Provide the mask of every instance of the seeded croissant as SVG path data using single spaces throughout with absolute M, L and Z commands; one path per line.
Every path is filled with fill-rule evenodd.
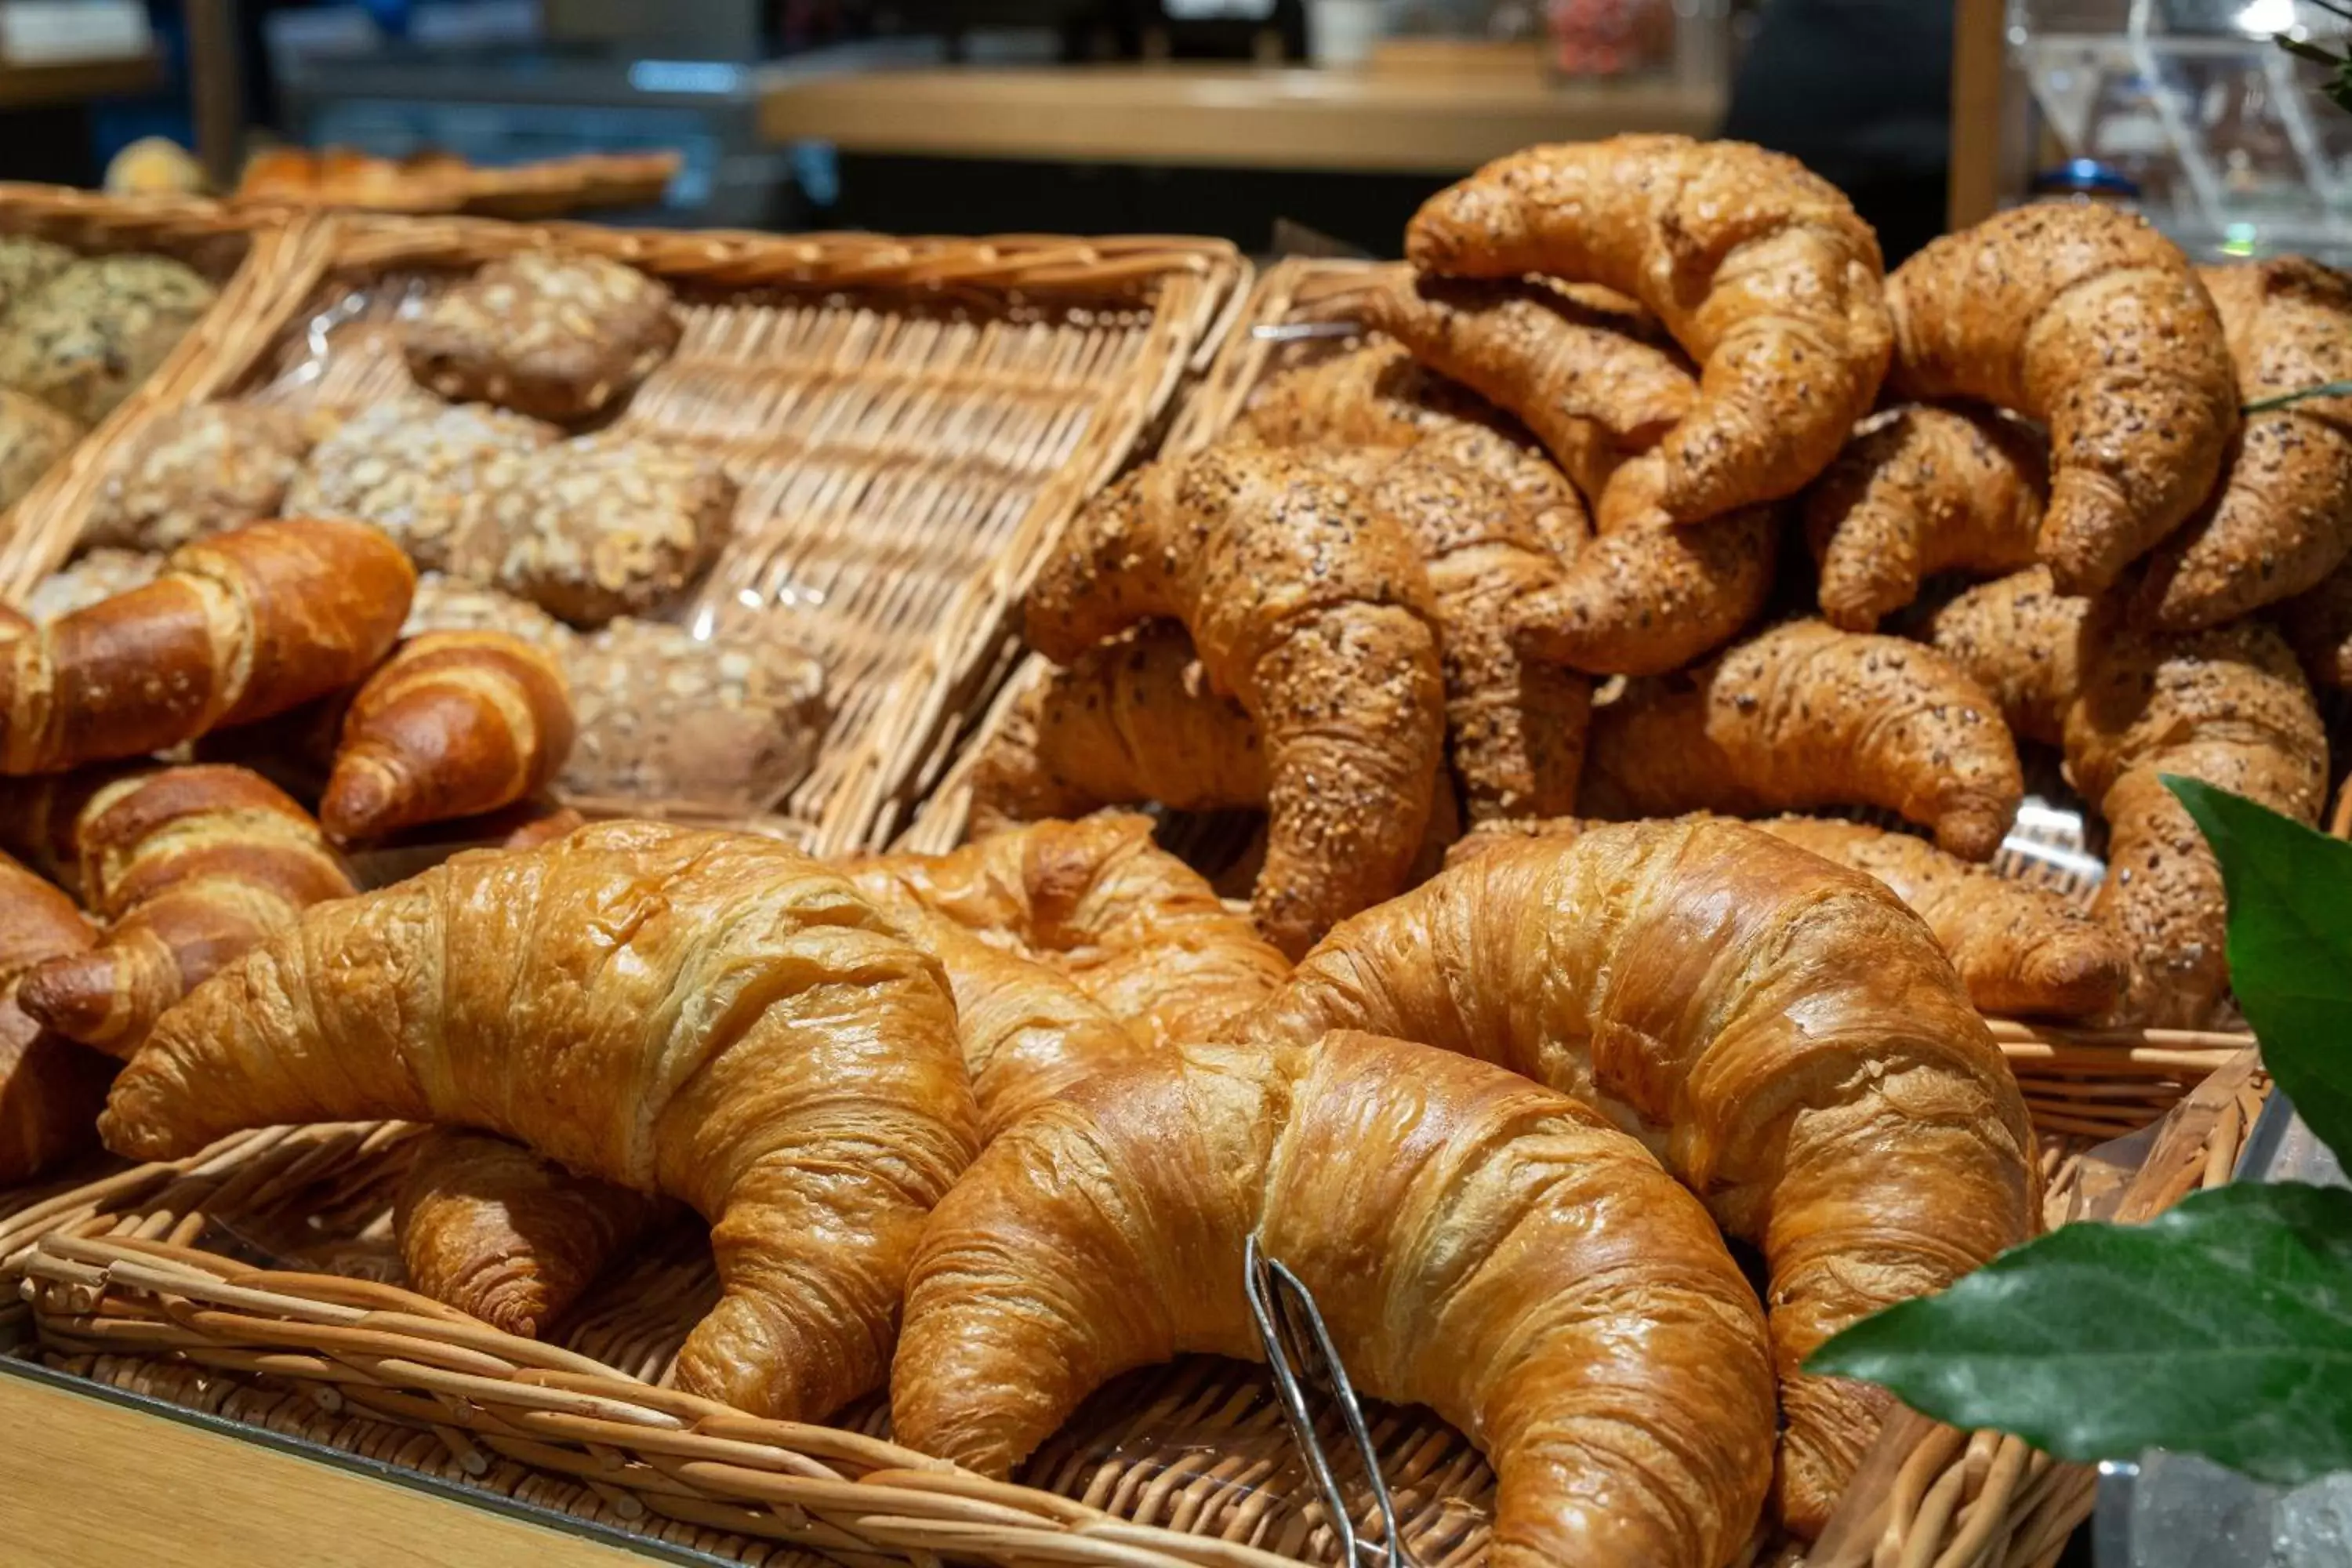
M 2097 593 L 2188 518 L 2212 489 L 2236 424 L 2238 392 L 2221 321 L 2197 275 L 2178 248 L 2138 216 L 2097 204 L 2046 203 L 2013 209 L 1931 243 L 1902 265 L 1887 284 L 1897 339 L 1888 389 L 1906 398 L 1977 397 L 2044 424 L 2051 433 L 2052 490 L 2042 525 L 2038 553 L 2067 593 Z
M 1793 493 L 1825 469 L 1875 399 L 1892 341 L 1877 239 L 1842 193 L 1791 159 L 1745 143 L 1636 133 L 1588 143 L 1533 147 L 1491 163 L 1428 201 L 1407 227 L 1406 256 L 1424 272 L 1501 279 L 1533 273 L 1600 285 L 1640 300 L 1702 367 L 1698 401 L 1654 451 L 1625 464 L 1612 486 L 1647 468 L 1641 483 L 1672 521 L 1692 523 Z M 1619 510 L 1604 499 L 1604 520 Z
M 1990 696 L 1936 651 L 1898 638 L 1842 632 L 1815 620 L 1784 624 L 1741 643 L 1695 672 L 1640 681 L 1594 714 L 1584 798 L 1586 815 L 1618 820 L 1708 810 L 1740 816 L 1841 805 L 1881 805 L 1932 829 L 1941 847 L 1967 860 L 1987 860 L 1997 851 L 2024 795 L 2016 747 Z

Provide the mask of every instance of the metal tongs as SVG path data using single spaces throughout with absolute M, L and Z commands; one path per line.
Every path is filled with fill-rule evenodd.
M 1320 1493 L 1328 1521 L 1339 1545 L 1341 1563 L 1370 1563 L 1390 1568 L 1419 1568 L 1403 1542 L 1393 1501 L 1383 1479 L 1371 1434 L 1326 1325 L 1307 1289 L 1290 1268 L 1265 1256 L 1255 1233 L 1245 1242 L 1245 1288 L 1257 1336 L 1273 1375 L 1278 1400 L 1294 1439 Z M 1328 1456 L 1323 1448 L 1307 1397 L 1304 1368 L 1328 1389 L 1352 1439 L 1380 1515 L 1385 1545 L 1359 1538 Z

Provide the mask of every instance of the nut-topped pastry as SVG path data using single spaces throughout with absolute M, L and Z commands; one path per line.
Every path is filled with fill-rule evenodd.
M 286 493 L 284 506 L 289 515 L 346 517 L 370 522 L 394 538 L 421 570 L 446 570 L 467 496 L 482 483 L 493 458 L 541 447 L 557 437 L 554 428 L 540 422 L 484 405 L 442 407 L 419 401 L 381 404 L 363 410 L 319 444 Z
M 621 615 L 645 615 L 665 605 L 706 567 L 727 531 L 738 491 L 718 464 L 684 446 L 606 433 L 495 462 L 465 504 L 460 537 L 451 552 L 450 571 L 515 593 L 575 626 L 593 627 Z
M 485 401 L 541 418 L 568 423 L 597 415 L 625 396 L 669 355 L 679 337 L 669 289 L 635 268 L 599 257 L 550 250 L 523 253 L 487 264 L 469 279 L 435 300 L 404 334 L 409 368 L 418 383 L 447 399 Z
M 186 265 L 163 256 L 121 254 L 75 260 L 16 304 L 0 325 L 0 383 L 31 394 L 89 425 L 103 419 L 161 363 L 217 297 L 214 287 Z
M 76 252 L 55 242 L 29 236 L 0 237 L 0 315 L 31 294 L 77 259 Z
M 278 514 L 320 429 L 320 423 L 290 410 L 240 403 L 214 403 L 179 409 L 153 419 L 112 469 L 96 497 L 83 536 L 84 544 L 168 552 L 191 540 Z
M 0 509 L 10 507 L 38 480 L 56 459 L 70 449 L 84 431 L 79 422 L 29 395 L 0 386 Z

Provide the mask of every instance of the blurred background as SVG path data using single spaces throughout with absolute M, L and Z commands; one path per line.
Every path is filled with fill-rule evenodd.
M 2352 260 L 2352 122 L 2314 90 L 2326 73 L 2273 46 L 2274 33 L 2327 43 L 2346 31 L 2342 6 L 2305 0 L 0 0 L 0 177 L 92 184 L 108 171 L 132 184 L 233 189 L 254 152 L 276 146 L 342 147 L 393 159 L 436 152 L 491 168 L 583 153 L 671 152 L 678 162 L 659 196 L 597 216 L 615 221 L 771 228 L 1210 233 L 1255 250 L 1388 250 L 1419 199 L 1483 161 L 1529 142 L 1648 130 L 1742 136 L 1794 153 L 1850 191 L 1886 239 L 1890 264 L 1946 226 L 2037 191 L 2073 190 L 2141 206 L 2195 252 L 2293 249 Z M 157 137 L 195 152 L 193 161 L 152 156 Z

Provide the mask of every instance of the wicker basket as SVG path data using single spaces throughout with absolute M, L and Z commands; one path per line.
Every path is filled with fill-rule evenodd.
M 44 237 L 87 255 L 154 251 L 189 264 L 219 289 L 218 299 L 149 378 L 0 519 L 0 538 L 10 537 L 47 494 L 75 483 L 152 409 L 210 396 L 216 384 L 220 345 L 274 299 L 273 290 L 322 238 L 312 219 L 294 215 L 242 211 L 193 197 L 126 197 L 41 184 L 0 184 L 0 235 Z
M 665 279 L 679 292 L 688 321 L 681 347 L 635 395 L 620 426 L 688 441 L 723 458 L 743 489 L 731 540 L 679 616 L 746 619 L 803 646 L 824 661 L 833 712 L 814 768 L 779 809 L 813 848 L 833 852 L 866 840 L 909 802 L 966 711 L 1003 673 L 1008 614 L 1043 548 L 1080 501 L 1126 461 L 1207 353 L 1245 278 L 1245 264 L 1223 242 L 1171 238 L 905 240 L 858 235 L 780 237 L 514 226 L 488 220 L 320 216 L 257 309 L 214 339 L 200 377 L 157 392 L 26 500 L 0 552 L 0 594 L 21 595 L 74 549 L 107 463 L 148 416 L 205 397 L 251 395 L 345 413 L 412 388 L 391 333 L 366 329 L 489 258 L 551 242 L 612 255 Z
M 60 1372 L 736 1561 L 803 1563 L 810 1552 L 844 1563 L 1044 1562 L 1140 1568 L 1332 1560 L 1320 1507 L 1259 1368 L 1201 1357 L 1126 1376 L 1100 1393 L 1024 1469 L 1024 1486 L 990 1483 L 887 1444 L 882 1400 L 868 1398 L 824 1428 L 760 1421 L 654 1384 L 688 1330 L 717 1295 L 703 1237 L 681 1230 L 598 1289 L 551 1344 L 510 1338 L 398 1289 L 389 1206 L 415 1130 L 395 1122 L 244 1132 L 186 1162 L 113 1170 L 63 1191 L 0 1199 L 0 1271 L 21 1301 L 0 1310 L 0 1337 Z M 1812 1561 L 1849 1568 L 1877 1561 L 1999 1568 L 2046 1563 L 2090 1508 L 2093 1474 L 1990 1434 L 1965 1436 L 1906 1415 L 1892 1421 Z M 2044 1140 L 2052 1218 L 2107 1209 L 2133 1218 L 2229 1176 L 2263 1092 L 2249 1052 L 2177 1106 L 2137 1173 L 2117 1172 L 2080 1139 Z M 1367 1414 L 1410 1548 L 1426 1568 L 1478 1562 L 1486 1538 L 1493 1476 L 1474 1447 L 1424 1411 L 1375 1406 Z M 1370 1493 L 1355 1479 L 1348 1489 L 1360 1530 L 1375 1531 Z M 1759 1547 L 1751 1563 L 1788 1561 Z

